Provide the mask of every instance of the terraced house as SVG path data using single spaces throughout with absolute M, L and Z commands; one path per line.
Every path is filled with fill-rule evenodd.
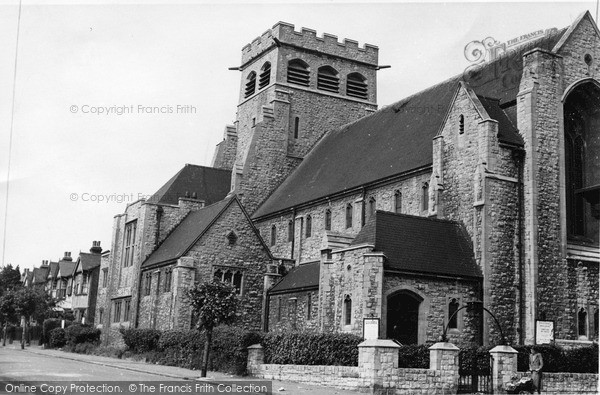
M 149 200 L 132 203 L 115 220 L 110 258 L 106 268 L 106 301 L 101 307 L 106 341 L 116 341 L 118 327 L 189 328 L 193 319 L 180 294 L 194 282 L 218 278 L 232 283 L 244 304 L 240 324 L 278 331 L 299 330 L 362 333 L 363 318 L 380 318 L 380 336 L 411 344 L 438 340 L 445 326 L 453 343 L 498 343 L 501 331 L 513 343 L 534 343 L 537 320 L 553 321 L 556 338 L 565 343 L 598 340 L 598 313 L 600 154 L 600 33 L 589 13 L 584 13 L 566 28 L 550 30 L 542 37 L 512 48 L 492 61 L 378 110 L 376 100 L 378 48 L 302 29 L 280 22 L 241 49 L 241 84 L 236 123 L 226 127 L 223 141 L 217 146 L 212 168 L 187 165 Z M 478 309 L 462 309 L 472 302 L 480 302 L 500 323 Z

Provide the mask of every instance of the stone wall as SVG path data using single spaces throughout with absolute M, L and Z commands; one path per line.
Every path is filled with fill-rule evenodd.
M 268 330 L 271 332 L 283 332 L 296 331 L 317 332 L 320 326 L 318 317 L 319 301 L 319 294 L 318 289 L 299 292 L 294 292 L 269 296 L 268 323 Z M 310 296 L 310 319 L 309 316 L 309 294 Z
M 598 374 L 582 373 L 551 373 L 543 372 L 542 383 L 542 392 L 545 394 L 598 394 Z M 530 377 L 530 373 L 520 372 L 515 375 L 518 379 L 524 377 Z

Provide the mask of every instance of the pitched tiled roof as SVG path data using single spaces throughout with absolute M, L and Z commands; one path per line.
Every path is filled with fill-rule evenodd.
M 46 281 L 47 276 L 49 268 L 48 266 L 41 266 L 41 267 L 33 269 L 33 283 L 45 283 Z
M 231 173 L 229 170 L 187 164 L 165 184 L 153 195 L 148 200 L 150 203 L 171 204 L 177 205 L 180 197 L 185 198 L 187 193 L 189 199 L 196 193 L 196 199 L 204 200 L 206 205 L 209 205 L 225 198 L 230 191 Z
M 52 278 L 50 279 L 55 279 L 58 271 L 59 266 L 58 262 L 50 262 L 49 265 L 49 270 L 48 277 Z
M 566 29 L 555 33 L 513 50 L 503 57 L 483 67 L 476 73 L 464 73 L 384 108 L 338 130 L 331 131 L 320 140 L 296 169 L 253 214 L 253 218 L 257 218 L 396 175 L 432 165 L 432 140 L 440 130 L 460 82 L 464 81 L 479 97 L 487 98 L 484 105 L 490 116 L 499 122 L 499 141 L 514 144 L 523 144 L 516 130 L 516 111 L 506 107 L 515 106 L 522 70 L 522 54 L 535 47 L 551 50 Z
M 310 288 L 319 286 L 320 262 L 314 262 L 310 263 L 306 263 L 295 267 L 277 283 L 269 290 L 270 294 L 274 293 L 293 292 L 302 289 Z
M 61 276 L 62 277 L 69 277 L 73 275 L 75 269 L 76 263 L 72 261 L 59 260 L 58 265 L 58 272 Z
M 141 267 L 143 268 L 162 263 L 175 260 L 179 258 L 190 249 L 197 240 L 208 228 L 224 209 L 237 198 L 233 197 L 195 211 L 191 211 L 171 233 L 166 238 L 160 245 L 143 263 Z
M 87 271 L 99 266 L 100 266 L 101 260 L 101 254 L 85 253 L 81 252 L 79 255 L 79 259 L 83 271 Z
M 475 263 L 471 242 L 467 232 L 459 222 L 380 211 L 377 211 L 375 215 L 363 228 L 351 245 L 368 244 L 374 245 L 374 250 L 383 252 L 386 257 L 386 268 L 411 272 L 464 277 L 482 277 L 481 269 Z

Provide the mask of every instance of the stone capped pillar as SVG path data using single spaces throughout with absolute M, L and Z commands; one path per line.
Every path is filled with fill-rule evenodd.
M 255 374 L 258 370 L 259 365 L 264 364 L 264 352 L 263 347 L 259 344 L 255 344 L 247 347 L 248 353 L 247 366 L 247 370 L 249 374 Z
M 459 364 L 458 357 L 460 349 L 452 343 L 446 342 L 437 342 L 429 348 L 430 352 L 430 369 L 433 370 L 440 371 L 442 374 L 443 388 L 450 393 L 455 394 L 458 388 L 459 374 Z
M 518 352 L 510 346 L 505 346 L 501 345 L 495 347 L 489 351 L 493 359 L 492 378 L 492 382 L 494 394 L 505 394 L 504 384 L 510 381 L 513 376 L 517 373 L 517 358 Z
M 385 339 L 373 339 L 364 341 L 358 345 L 359 353 L 359 358 L 358 365 L 363 388 L 368 388 L 372 394 L 384 393 L 384 388 L 389 388 L 393 376 L 394 370 L 398 368 L 399 346 L 391 340 Z

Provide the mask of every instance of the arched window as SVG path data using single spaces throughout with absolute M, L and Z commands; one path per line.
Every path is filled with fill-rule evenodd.
M 597 307 L 596 310 L 594 314 L 594 337 L 597 339 L 599 335 L 599 311 Z
M 329 66 L 323 66 L 318 69 L 317 80 L 317 89 L 337 93 L 339 92 L 339 81 L 338 72 L 333 68 Z
M 455 313 L 457 312 L 459 308 L 459 304 L 456 298 L 453 298 L 450 302 L 448 306 L 448 328 L 453 329 L 457 329 L 458 327 L 458 315 Z
M 287 82 L 293 84 L 305 86 L 309 86 L 309 74 L 310 74 L 308 66 L 305 62 L 299 59 L 294 59 L 289 62 L 288 65 Z
M 217 281 L 222 281 L 223 276 L 223 272 L 219 269 L 214 272 L 214 280 Z
M 246 81 L 245 90 L 245 95 L 244 97 L 246 98 L 250 96 L 255 93 L 256 87 L 256 72 L 252 71 L 248 76 Z
M 429 196 L 429 186 L 427 182 L 425 182 L 422 187 L 422 211 L 424 211 L 428 210 Z
M 396 191 L 394 195 L 394 212 L 397 213 L 401 213 L 402 209 L 402 195 L 400 191 Z
M 274 246 L 276 243 L 276 225 L 272 225 L 271 230 L 271 246 Z
M 311 237 L 312 231 L 312 219 L 311 215 L 307 215 L 306 218 L 306 238 Z
M 288 242 L 292 242 L 293 241 L 294 233 L 294 229 L 293 222 L 294 221 L 290 220 L 288 222 Z
M 344 318 L 343 316 L 344 325 L 351 325 L 352 311 L 352 299 L 351 301 L 350 295 L 346 295 L 344 299 L 344 304 L 343 302 L 344 308 Z
M 346 209 L 346 228 L 351 228 L 352 226 L 353 219 L 352 216 L 352 204 L 347 204 Z
M 223 276 L 223 282 L 230 283 L 232 282 L 232 277 L 233 275 L 231 271 L 230 270 L 226 270 Z
M 347 77 L 346 95 L 362 99 L 367 99 L 367 89 L 366 78 L 359 73 L 350 73 Z
M 459 134 L 463 134 L 464 132 L 464 116 L 461 114 L 459 117 Z
M 267 62 L 262 66 L 261 71 L 259 78 L 259 89 L 263 89 L 265 87 L 269 85 L 270 81 L 271 67 L 271 62 Z
M 369 219 L 373 217 L 375 213 L 376 209 L 376 199 L 373 197 L 372 196 L 369 200 L 368 209 L 368 213 Z
M 581 307 L 578 313 L 578 335 L 581 336 L 587 336 L 587 313 L 585 309 Z
M 331 230 L 331 219 L 332 221 L 331 215 L 331 211 L 330 209 L 326 209 L 325 212 L 325 230 Z
M 299 121 L 300 123 L 299 117 L 295 117 L 294 122 L 294 139 L 298 139 L 299 135 Z
M 242 274 L 240 271 L 236 271 L 234 274 L 233 279 L 233 285 L 236 290 L 237 295 L 238 294 L 241 294 L 242 278 Z

